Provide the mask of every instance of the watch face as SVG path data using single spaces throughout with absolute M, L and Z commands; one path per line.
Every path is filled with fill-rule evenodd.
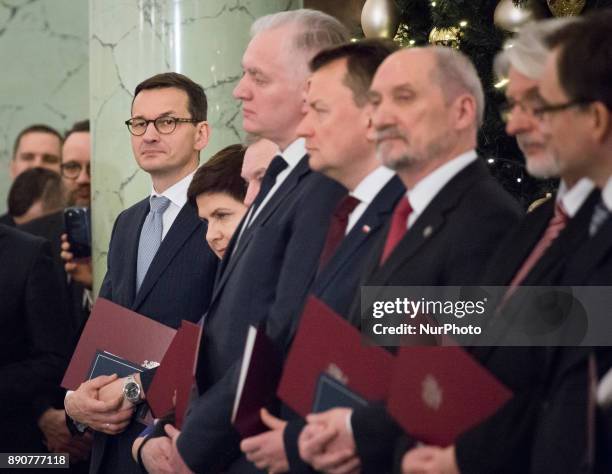
M 138 400 L 139 398 L 140 392 L 140 388 L 138 384 L 134 382 L 129 382 L 131 383 L 126 384 L 124 392 L 127 399 L 131 401 L 134 400 Z

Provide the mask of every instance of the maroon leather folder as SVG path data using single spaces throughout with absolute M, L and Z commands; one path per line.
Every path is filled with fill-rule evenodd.
M 282 368 L 282 358 L 273 344 L 266 335 L 264 325 L 260 325 L 258 329 L 251 326 L 247 335 L 244 353 L 232 416 L 232 422 L 240 434 L 242 438 L 251 437 L 268 430 L 261 420 L 260 415 L 261 408 L 268 407 L 275 400 L 275 394 Z
M 74 352 L 61 384 L 65 389 L 74 390 L 87 378 L 90 367 L 97 350 L 107 351 L 121 358 L 140 364 L 147 362 L 160 362 L 176 331 L 169 327 L 144 316 L 138 314 L 103 298 L 98 298 L 94 306 Z
M 166 352 L 155 374 L 146 394 L 147 401 L 155 418 L 162 418 L 174 412 L 175 418 L 175 425 L 180 429 L 187 409 L 195 380 L 195 373 L 202 329 L 199 325 L 183 320 L 181 325 Z
M 316 297 L 310 296 L 305 306 L 297 333 L 287 358 L 277 393 L 280 399 L 303 417 L 311 412 L 318 382 L 322 373 L 326 373 L 368 401 L 381 401 L 387 398 L 393 363 L 393 356 L 385 350 L 379 347 L 362 345 L 360 332 Z
M 453 443 L 458 435 L 487 418 L 512 397 L 512 393 L 463 349 L 459 347 L 403 347 L 396 358 L 387 408 L 390 413 L 405 431 L 417 439 L 426 443 L 445 447 Z

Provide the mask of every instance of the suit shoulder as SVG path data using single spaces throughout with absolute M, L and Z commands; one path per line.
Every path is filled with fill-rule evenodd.
M 30 252 L 36 251 L 46 244 L 48 245 L 48 241 L 43 238 L 23 231 L 18 229 L 0 224 L 0 237 L 4 242 L 6 247 L 17 253 L 22 250 L 26 250 Z
M 134 215 L 139 212 L 144 208 L 148 206 L 149 198 L 147 195 L 147 197 L 127 208 L 121 211 L 118 215 L 116 220 L 126 218 L 130 218 Z
M 508 192 L 504 189 L 494 177 L 490 176 L 482 180 L 478 181 L 475 185 L 471 187 L 466 195 L 467 201 L 472 205 L 475 211 L 480 210 L 486 213 L 493 211 L 507 212 L 514 215 L 518 218 L 524 214 L 519 202 Z

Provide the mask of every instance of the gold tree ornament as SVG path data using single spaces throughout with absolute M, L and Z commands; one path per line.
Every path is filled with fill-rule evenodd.
M 512 0 L 501 0 L 494 11 L 494 22 L 496 26 L 504 30 L 512 32 L 516 32 L 526 23 L 535 19 L 535 14 L 530 4 L 528 3 L 520 7 L 515 5 Z
M 461 37 L 462 33 L 460 27 L 454 27 L 442 28 L 434 27 L 431 31 L 429 35 L 429 43 L 436 45 L 451 47 L 455 49 L 459 49 Z
M 547 0 L 548 7 L 555 17 L 560 17 L 575 16 L 580 14 L 584 8 L 586 4 L 586 0 Z
M 367 38 L 395 38 L 400 22 L 400 15 L 397 6 L 393 0 L 367 0 L 363 7 L 361 15 L 361 25 L 364 33 Z

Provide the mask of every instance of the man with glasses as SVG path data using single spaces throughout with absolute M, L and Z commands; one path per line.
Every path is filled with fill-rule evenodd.
M 581 20 L 573 19 L 554 19 L 526 25 L 512 41 L 512 47 L 507 47 L 496 57 L 495 66 L 497 75 L 508 79 L 506 90 L 507 103 L 502 112 L 508 134 L 516 137 L 519 146 L 525 157 L 527 171 L 536 178 L 560 178 L 559 188 L 555 196 L 528 214 L 521 224 L 511 231 L 488 266 L 490 270 L 484 281 L 507 285 L 513 289 L 521 285 L 550 285 L 558 277 L 562 264 L 576 247 L 587 238 L 586 229 L 599 194 L 592 182 L 581 173 L 576 173 L 560 168 L 554 151 L 547 146 L 547 139 L 542 122 L 536 113 L 545 105 L 538 90 L 539 81 L 543 73 L 545 61 L 551 50 L 545 39 L 563 27 Z
M 108 268 L 100 292 L 100 296 L 176 329 L 182 320 L 198 321 L 208 306 L 216 271 L 217 259 L 202 237 L 206 232 L 206 225 L 199 220 L 196 210 L 187 203 L 187 190 L 199 162 L 199 153 L 208 144 L 209 128 L 206 120 L 207 102 L 203 88 L 180 73 L 162 73 L 145 80 L 136 87 L 131 112 L 131 118 L 125 122 L 131 135 L 132 148 L 139 167 L 151 176 L 152 188 L 150 196 L 121 213 L 114 224 L 108 255 Z M 68 394 L 65 400 L 66 413 L 83 429 L 82 423 L 95 431 L 90 473 L 140 472 L 140 467 L 131 460 L 130 451 L 133 442 L 144 426 L 132 420 L 135 404 L 142 400 L 152 373 L 145 375 L 116 380 L 106 377 L 99 377 L 82 384 L 77 391 Z
M 564 285 L 589 285 L 612 286 L 612 180 L 612 88 L 609 83 L 612 73 L 610 25 L 612 21 L 612 10 L 597 10 L 596 14 L 585 16 L 582 21 L 567 25 L 548 39 L 552 52 L 547 58 L 539 88 L 543 104 L 533 111 L 541 119 L 548 146 L 553 152 L 561 173 L 587 176 L 603 191 L 585 228 L 588 238 L 569 260 L 560 283 Z M 585 472 L 610 472 L 610 465 L 603 467 L 605 455 L 609 458 L 609 443 L 603 436 L 596 440 L 596 435 L 603 434 L 595 405 L 595 383 L 611 366 L 610 347 L 582 348 L 559 348 L 555 353 L 555 369 L 550 378 L 549 390 L 546 396 L 546 409 L 541 411 L 535 431 L 534 446 L 533 472 L 577 472 L 579 467 Z

